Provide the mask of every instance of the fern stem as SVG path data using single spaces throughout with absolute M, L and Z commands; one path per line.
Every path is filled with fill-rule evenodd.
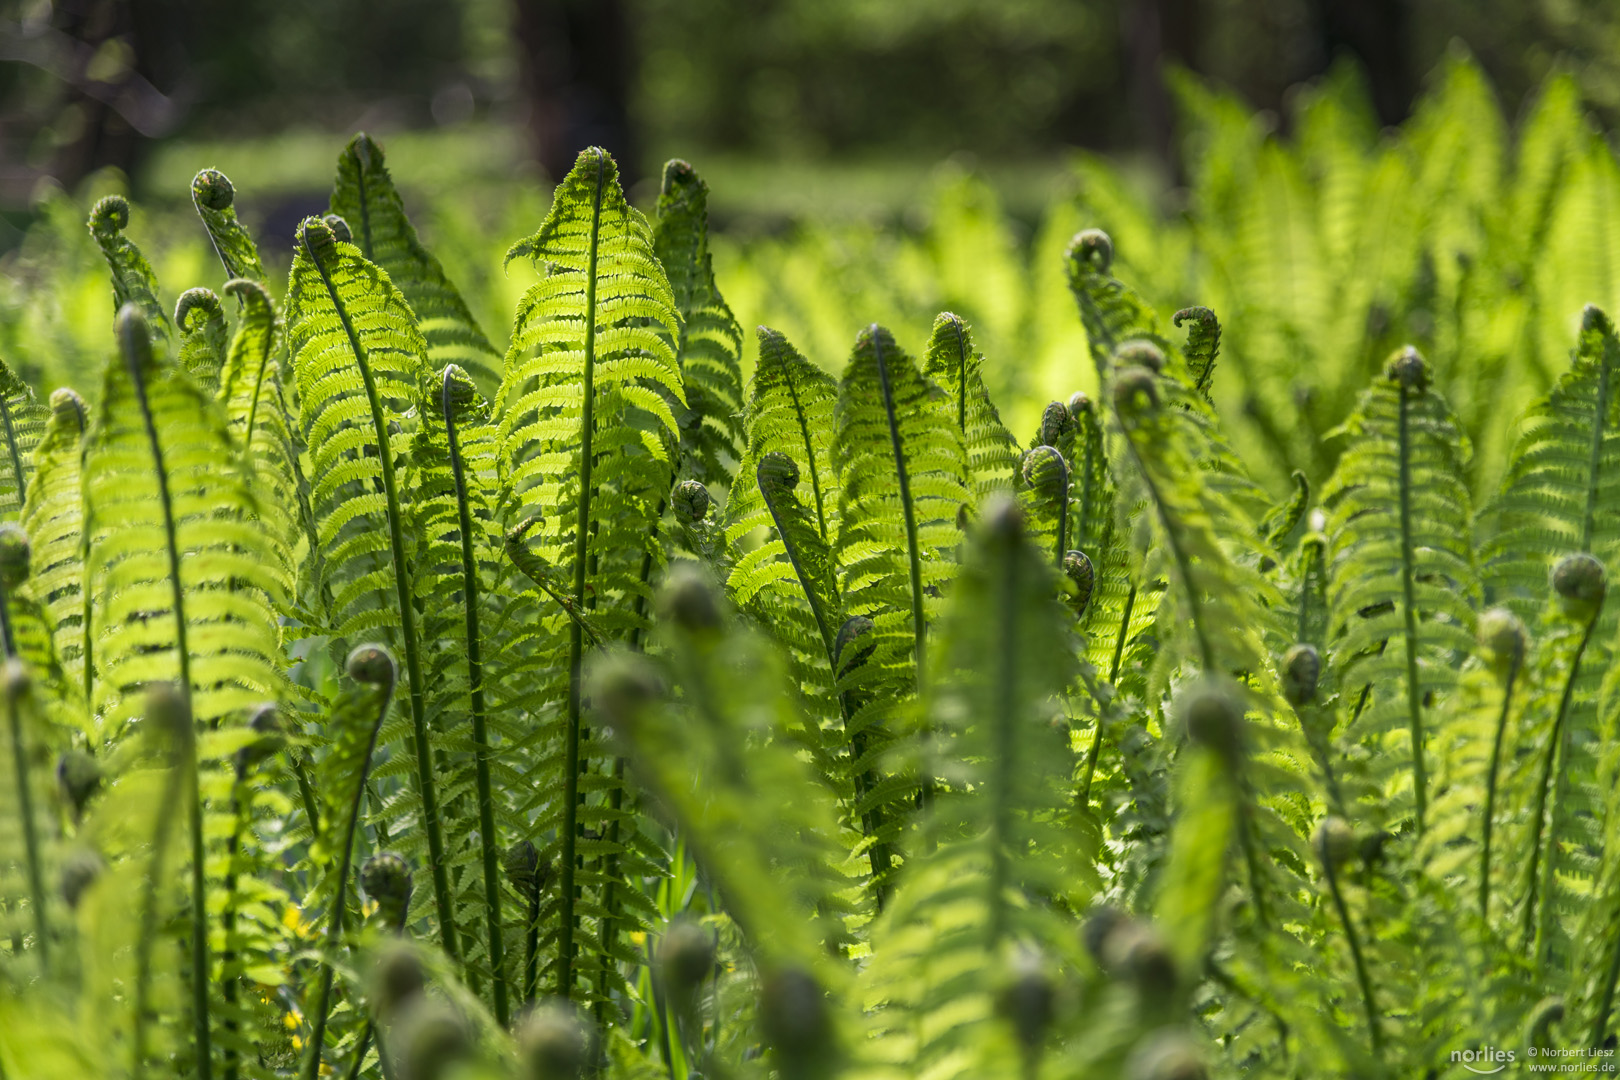
M 332 957 L 341 945 L 346 923 L 349 875 L 352 865 L 354 842 L 362 814 L 361 803 L 365 793 L 373 755 L 383 722 L 392 701 L 397 680 L 391 659 L 381 673 L 387 680 L 381 689 L 380 698 L 350 803 L 339 853 L 339 863 L 326 940 L 327 957 L 322 960 L 321 981 L 313 1014 L 309 1046 L 302 1071 L 303 1080 L 317 1080 L 319 1071 L 335 973 Z
M 320 275 L 347 336 L 366 390 L 384 488 L 385 504 L 400 620 L 401 643 L 405 654 L 418 788 L 422 804 L 422 819 L 428 842 L 429 856 L 442 948 L 453 963 L 459 964 L 460 960 L 434 774 L 432 750 L 428 734 L 418 631 L 402 526 L 393 450 L 387 424 L 366 349 L 359 338 L 345 304 L 325 267 L 303 234 L 304 249 Z
M 509 1024 L 508 990 L 505 969 L 498 849 L 490 768 L 490 756 L 483 683 L 482 647 L 479 614 L 480 590 L 477 564 L 473 548 L 474 532 L 454 411 L 451 370 L 447 367 L 441 389 L 441 408 L 446 429 L 447 445 L 457 503 L 466 633 L 466 657 L 470 687 L 471 726 L 475 750 L 475 781 L 479 815 L 488 956 L 492 974 L 495 1017 L 503 1028 Z
M 1382 1055 L 1382 1034 L 1373 987 L 1361 947 L 1360 941 L 1343 896 L 1331 854 L 1325 854 L 1321 861 L 1330 893 L 1350 949 L 1367 1019 L 1372 1048 L 1375 1055 Z
M 879 379 L 892 450 L 896 468 L 896 476 L 906 535 L 911 597 L 917 694 L 921 695 L 927 686 L 924 605 L 918 532 L 908 473 L 887 361 L 883 353 L 883 337 L 874 325 L 870 336 Z
M 19 698 L 24 689 L 19 680 L 25 677 L 19 670 L 15 678 L 7 672 L 4 693 L 14 767 L 18 808 L 19 826 L 23 834 L 30 904 L 32 911 L 42 976 L 48 976 L 50 964 L 46 896 L 38 836 L 36 832 L 32 788 L 29 775 L 27 749 L 24 736 Z M 5 612 L 9 599 L 0 594 L 0 617 L 5 623 L 5 643 L 8 662 L 14 662 L 9 616 Z
M 238 771 L 231 797 L 232 831 L 227 843 L 227 867 L 222 885 L 226 903 L 221 918 L 225 949 L 221 955 L 221 990 L 226 1006 L 223 1024 L 226 1034 L 222 1072 L 223 1080 L 236 1080 L 238 1073 L 238 1054 L 233 1044 L 237 1029 L 236 1008 L 238 997 L 237 980 L 230 970 L 236 958 L 231 942 L 235 932 L 237 875 L 236 864 L 245 825 L 241 793 L 246 784 L 246 773 Z
M 180 573 L 180 555 L 165 457 L 147 394 L 145 367 L 152 361 L 151 346 L 144 321 L 128 306 L 119 319 L 120 344 L 149 445 L 163 518 L 169 582 L 173 609 L 180 692 L 184 700 L 188 722 L 193 713 L 185 596 Z M 210 1080 L 212 1066 L 208 998 L 209 968 L 208 917 L 206 903 L 206 858 L 199 765 L 193 740 L 187 763 L 191 799 L 187 808 L 192 851 L 191 895 L 191 972 L 193 1027 L 199 1080 Z
M 957 406 L 957 420 L 959 431 L 966 437 L 967 425 L 966 407 L 968 391 L 967 368 L 967 343 L 964 325 L 961 319 L 953 315 L 951 319 L 951 327 L 956 339 L 956 351 L 957 364 L 955 373 L 957 382 L 956 402 Z
M 828 532 L 821 481 L 814 448 L 814 441 L 807 422 L 804 409 L 799 397 L 797 386 L 790 375 L 784 379 L 792 401 L 794 416 L 799 427 L 805 453 L 805 458 L 816 506 L 818 529 L 824 542 L 830 545 L 834 539 Z
M 575 889 L 581 757 L 581 682 L 584 642 L 581 624 L 577 619 L 570 623 L 569 650 L 569 691 L 565 738 L 566 758 L 559 874 L 560 914 L 558 930 L 557 997 L 572 999 L 575 950 Z M 592 485 L 597 272 L 606 166 L 603 151 L 596 149 L 596 178 L 585 280 L 580 449 L 580 472 L 575 521 L 574 600 L 579 603 L 586 594 L 593 489 Z
M 1580 550 L 1590 553 L 1602 477 L 1602 452 L 1608 416 L 1610 389 L 1610 352 L 1606 341 L 1602 358 L 1598 364 L 1597 400 L 1594 407 L 1589 452 L 1586 498 L 1580 541 Z
M 1540 920 L 1535 919 L 1537 904 L 1550 909 L 1549 892 L 1553 877 L 1550 851 L 1543 857 L 1542 842 L 1549 787 L 1554 785 L 1555 759 L 1557 763 L 1557 779 L 1551 814 L 1556 819 L 1563 792 L 1568 753 L 1567 719 L 1585 651 L 1596 626 L 1602 605 L 1592 614 L 1583 631 L 1564 684 L 1537 787 L 1535 804 L 1531 817 L 1531 849 L 1526 874 L 1526 892 L 1521 929 L 1523 943 L 1533 947 L 1533 955 L 1539 968 L 1545 945 L 1544 935 L 1551 915 L 1544 913 Z M 1538 879 L 1542 888 L 1538 898 Z
M 1398 487 L 1404 638 L 1403 642 L 1406 672 L 1406 692 L 1410 731 L 1417 832 L 1421 836 L 1424 832 L 1427 801 L 1427 776 L 1424 755 L 1424 735 L 1418 661 L 1417 609 L 1412 531 L 1412 503 L 1409 389 L 1404 382 L 1397 382 Z
M 145 1072 L 149 1015 L 151 1011 L 152 953 L 158 934 L 158 900 L 160 871 L 166 858 L 171 822 L 184 789 L 184 784 L 171 782 L 163 785 L 156 817 L 151 856 L 141 894 L 138 936 L 135 945 L 135 985 L 133 995 L 133 1028 L 131 1042 L 133 1076 L 138 1080 Z
M 1495 730 L 1487 780 L 1486 796 L 1483 809 L 1479 903 L 1481 921 L 1488 921 L 1490 888 L 1491 853 L 1495 806 L 1500 764 L 1507 723 L 1509 718 L 1513 692 L 1523 659 L 1515 654 L 1505 680 L 1502 705 Z

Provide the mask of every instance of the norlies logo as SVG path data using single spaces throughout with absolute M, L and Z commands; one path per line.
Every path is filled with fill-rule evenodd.
M 1449 1059 L 1454 1063 L 1459 1063 L 1472 1072 L 1485 1075 L 1499 1073 L 1517 1058 L 1514 1050 L 1503 1050 L 1490 1045 L 1478 1048 L 1452 1051 Z

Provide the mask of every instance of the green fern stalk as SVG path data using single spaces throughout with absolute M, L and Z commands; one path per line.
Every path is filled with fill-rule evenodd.
M 1494 733 L 1487 775 L 1486 794 L 1482 813 L 1481 860 L 1479 891 L 1479 909 L 1482 920 L 1488 920 L 1493 830 L 1499 774 L 1505 738 L 1515 686 L 1523 663 L 1522 648 L 1511 657 L 1503 683 L 1503 698 Z
M 165 533 L 167 563 L 175 625 L 176 652 L 179 669 L 178 688 L 184 702 L 187 723 L 192 714 L 190 656 L 187 638 L 186 599 L 180 572 L 180 556 L 167 465 L 147 394 L 146 377 L 153 365 L 152 346 L 140 308 L 130 303 L 121 310 L 118 320 L 118 338 L 149 443 Z M 195 744 L 192 740 L 187 765 L 190 783 L 188 818 L 192 849 L 191 944 L 191 978 L 195 1052 L 199 1078 L 208 1080 L 212 1068 L 208 997 L 210 978 L 206 876 L 206 854 L 200 785 L 198 778 Z
M 342 943 L 346 925 L 348 880 L 353 858 L 354 842 L 362 818 L 362 804 L 377 740 L 392 700 L 397 680 L 397 667 L 391 655 L 382 646 L 360 646 L 352 652 L 347 665 L 349 675 L 360 683 L 378 688 L 374 717 L 370 720 L 363 751 L 346 764 L 357 773 L 351 792 L 331 793 L 342 798 L 345 812 L 338 848 L 338 865 L 326 938 L 327 956 L 321 966 L 321 980 L 312 1017 L 309 1044 L 302 1071 L 303 1080 L 318 1080 L 335 972 L 333 956 Z M 341 703 L 333 720 L 335 742 L 332 757 L 346 756 L 353 748 L 352 731 L 345 730 L 349 712 Z
M 458 510 L 464 608 L 466 625 L 466 656 L 470 689 L 471 724 L 476 756 L 476 796 L 478 800 L 488 955 L 493 977 L 494 1006 L 497 1020 L 504 1028 L 509 1022 L 508 990 L 505 970 L 497 837 L 494 815 L 494 796 L 491 783 L 489 735 L 487 730 L 479 608 L 480 589 L 476 554 L 473 547 L 475 537 L 455 416 L 454 390 L 460 371 L 452 365 L 446 367 L 442 380 L 441 405 Z
M 317 249 L 331 250 L 334 240 L 328 225 L 312 218 L 300 228 L 300 243 L 319 274 L 346 335 L 364 385 L 379 458 L 400 623 L 401 644 L 405 654 L 418 786 L 421 800 L 442 948 L 453 961 L 459 961 L 453 900 L 449 884 L 436 786 L 433 773 L 433 751 L 428 735 L 419 639 L 401 516 L 399 495 L 389 428 L 371 368 L 368 353 L 353 324 L 347 306 Z
M 1411 741 L 1416 825 L 1419 836 L 1424 832 L 1427 801 L 1427 774 L 1424 753 L 1425 744 L 1422 711 L 1422 689 L 1419 680 L 1417 613 L 1413 542 L 1410 413 L 1412 380 L 1397 377 L 1397 454 L 1402 603 L 1405 628 L 1403 644 L 1406 673 L 1406 696 Z
M 0 689 L 4 696 L 15 776 L 19 823 L 23 836 L 31 912 L 33 916 L 41 974 L 48 977 L 50 970 L 49 936 L 42 860 L 34 813 L 32 786 L 28 765 L 31 759 L 24 736 L 20 698 L 27 692 L 27 674 L 15 657 L 11 641 L 10 619 L 8 615 L 5 619 L 7 663 L 0 677 L 5 683 Z M 0 595 L 0 614 L 10 601 L 4 596 Z
M 1373 986 L 1359 936 L 1345 901 L 1338 877 L 1335 861 L 1342 856 L 1337 847 L 1340 838 L 1333 835 L 1335 831 L 1349 832 L 1349 826 L 1340 819 L 1327 819 L 1318 830 L 1314 845 L 1317 850 L 1332 900 L 1350 950 L 1359 988 L 1362 997 L 1374 1055 L 1381 1054 L 1383 1042 L 1380 1018 L 1381 1014 L 1376 1002 Z

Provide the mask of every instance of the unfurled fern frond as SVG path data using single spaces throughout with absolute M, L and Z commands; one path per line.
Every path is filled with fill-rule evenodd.
M 1027 538 L 1019 511 L 1006 499 L 991 504 L 980 523 L 973 553 L 958 576 L 937 642 L 936 675 L 929 692 L 933 771 L 948 781 L 924 821 L 927 851 L 913 853 L 887 910 L 872 931 L 873 957 L 863 974 L 867 1000 L 881 1003 L 870 1021 L 883 1038 L 867 1050 L 890 1067 L 935 1076 L 977 1076 L 1005 1068 L 1017 1049 L 1018 1015 L 997 1015 L 997 991 L 1023 951 L 1054 967 L 1073 960 L 1073 931 L 1052 907 L 1052 897 L 1083 908 L 1095 883 L 1088 851 L 1078 850 L 1065 819 L 1074 760 L 1063 728 L 1061 698 L 1076 670 L 1072 620 L 1055 600 L 1056 580 L 1049 558 Z
M 1620 426 L 1615 419 L 1620 393 L 1620 340 L 1606 314 L 1589 305 L 1583 313 L 1578 345 L 1570 369 L 1562 375 L 1547 396 L 1529 409 L 1529 425 L 1513 448 L 1499 496 L 1481 511 L 1481 525 L 1494 531 L 1483 539 L 1480 562 L 1487 594 L 1528 620 L 1541 609 L 1549 569 L 1557 558 L 1570 551 L 1590 551 L 1612 566 L 1620 550 Z
M 333 631 L 340 640 L 378 632 L 395 635 L 405 658 L 420 825 L 427 839 L 441 943 L 452 958 L 459 955 L 427 721 L 425 674 L 414 596 L 413 563 L 406 547 L 407 527 L 395 458 L 408 453 L 410 433 L 403 425 L 427 376 L 425 345 L 408 306 L 385 272 L 363 258 L 355 246 L 338 241 L 325 221 L 311 218 L 301 225 L 288 292 L 288 329 L 300 394 L 302 423 L 315 479 L 311 495 L 319 543 L 325 554 L 322 585 L 332 590 Z
M 743 391 L 741 369 L 742 331 L 715 284 L 708 244 L 707 185 L 686 162 L 675 160 L 665 166 L 654 234 L 654 250 L 667 275 L 683 330 L 676 348 L 686 391 L 686 410 L 678 415 L 682 457 L 675 470 L 679 479 L 695 479 L 707 484 L 724 483 L 743 452 Z
M 1342 430 L 1353 437 L 1324 493 L 1334 651 L 1342 664 L 1341 687 L 1352 697 L 1367 689 L 1369 699 L 1342 735 L 1348 743 L 1382 748 L 1374 759 L 1386 765 L 1405 760 L 1398 772 L 1372 778 L 1391 824 L 1404 818 L 1409 796 L 1416 826 L 1422 831 L 1427 802 L 1426 728 L 1431 696 L 1445 693 L 1456 683 L 1452 657 L 1470 650 L 1479 589 L 1470 536 L 1459 524 L 1469 519 L 1469 495 L 1462 474 L 1468 452 L 1442 398 L 1430 388 L 1426 363 L 1409 348 L 1393 357 L 1385 376 L 1364 393 L 1359 406 Z M 1404 757 L 1389 743 L 1396 738 L 1405 743 Z
M 821 689 L 831 685 L 831 670 L 823 665 L 835 633 L 840 611 L 836 578 L 828 581 L 821 566 L 832 567 L 831 548 L 837 537 L 838 510 L 830 438 L 837 388 L 835 381 L 803 358 L 779 333 L 760 327 L 760 358 L 754 375 L 748 412 L 748 445 L 726 504 L 725 540 L 733 546 L 760 528 L 777 530 L 736 562 L 727 580 L 729 595 L 741 608 L 756 613 L 794 660 L 796 678 L 811 699 L 822 698 Z M 776 485 L 768 493 L 765 481 Z
M 686 405 L 677 356 L 670 343 L 680 339 L 680 318 L 644 218 L 625 201 L 614 162 L 604 150 L 586 149 L 555 193 L 550 213 L 536 234 L 512 246 L 506 259 L 531 257 L 546 275 L 519 303 L 496 412 L 506 476 L 521 507 L 545 519 L 528 534 L 544 563 L 567 566 L 574 600 L 592 612 L 613 639 L 643 630 L 648 556 L 658 560 L 656 518 L 669 489 L 671 448 L 679 437 L 674 408 Z M 553 926 L 557 928 L 556 990 L 564 997 L 574 994 L 580 915 L 591 913 L 591 895 L 610 885 L 594 867 L 578 868 L 578 853 L 607 854 L 600 840 L 582 846 L 584 820 L 614 816 L 611 778 L 585 774 L 590 758 L 602 752 L 585 741 L 579 681 L 586 647 L 582 624 L 572 620 L 558 632 L 548 666 L 568 680 L 554 687 L 566 702 L 565 727 L 545 765 L 558 797 L 545 801 L 536 829 L 555 829 L 552 857 L 560 876 Z M 601 791 L 604 801 L 583 797 Z
M 44 607 L 58 657 L 73 684 L 81 689 L 85 703 L 89 702 L 90 644 L 84 577 L 85 536 L 82 468 L 88 412 L 84 401 L 72 390 L 60 389 L 51 394 L 50 417 L 35 451 L 34 481 L 23 509 L 22 522 L 30 537 L 32 589 Z
M 138 692 L 149 683 L 177 679 L 195 720 L 214 728 L 229 714 L 281 695 L 280 638 L 273 606 L 289 589 L 258 520 L 258 502 L 248 477 L 238 469 L 221 412 L 184 371 L 159 359 L 138 310 L 127 306 L 118 321 L 122 354 L 107 366 L 96 424 L 85 455 L 83 481 L 88 543 L 83 584 L 92 603 L 89 651 L 94 665 L 93 702 L 104 738 L 115 737 L 140 703 Z
M 40 406 L 31 387 L 0 361 L 0 495 L 0 520 L 17 520 L 26 500 L 30 481 L 35 469 L 34 456 L 47 419 L 47 410 Z
M 886 330 L 874 325 L 861 332 L 840 384 L 832 459 L 839 476 L 839 528 L 834 550 L 840 572 L 846 613 L 872 619 L 881 666 L 913 664 L 915 687 L 926 687 L 926 638 L 930 611 L 954 573 L 961 512 L 969 497 L 962 437 L 936 388 Z
M 127 304 L 135 304 L 146 320 L 153 338 L 161 344 L 167 344 L 171 331 L 168 315 L 158 297 L 158 286 L 152 267 L 140 249 L 123 234 L 130 221 L 130 205 L 122 196 L 110 195 L 98 201 L 90 214 L 88 226 L 110 269 L 113 289 L 113 309 L 116 314 Z
M 252 472 L 260 498 L 261 518 L 269 535 L 276 541 L 284 570 L 298 588 L 284 600 L 308 604 L 303 620 L 324 626 L 327 606 L 318 596 L 322 555 L 281 385 L 282 340 L 270 297 L 261 284 L 241 278 L 226 283 L 225 294 L 239 301 L 240 319 L 220 374 L 217 396 L 223 407 L 232 441 Z
M 188 290 L 180 296 L 175 309 L 175 324 L 180 332 L 179 363 L 205 393 L 214 394 L 218 387 L 221 368 L 225 362 L 227 333 L 222 306 L 216 294 L 207 288 L 198 287 Z
M 498 353 L 481 330 L 462 297 L 437 259 L 421 244 L 387 168 L 382 147 L 363 132 L 352 139 L 340 157 L 329 210 L 347 222 L 355 245 L 367 260 L 384 270 L 416 315 L 427 349 L 428 361 L 437 370 L 453 362 L 472 374 L 478 382 L 492 388 L 499 380 Z
M 208 168 L 196 173 L 191 186 L 193 203 L 209 235 L 213 247 L 229 278 L 241 278 L 263 283 L 267 278 L 257 247 L 251 236 L 238 220 L 234 208 L 235 190 L 229 179 L 217 169 Z
M 984 358 L 973 346 L 970 327 L 961 317 L 945 311 L 936 318 L 924 360 L 924 372 L 948 395 L 967 455 L 969 479 L 976 504 L 983 505 L 992 492 L 1012 490 L 1018 459 L 1016 441 L 1003 425 L 985 387 L 982 374 Z

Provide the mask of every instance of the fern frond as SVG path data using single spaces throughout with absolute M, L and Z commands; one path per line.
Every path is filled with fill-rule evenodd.
M 90 233 L 100 249 L 111 273 L 113 292 L 113 310 L 116 314 L 128 304 L 135 304 L 145 319 L 155 340 L 165 346 L 171 334 L 169 317 L 158 297 L 158 286 L 152 267 L 140 249 L 123 234 L 130 221 L 130 206 L 123 196 L 109 195 L 100 200 L 92 209 L 88 222 Z
M 181 335 L 178 362 L 205 393 L 213 395 L 218 387 L 220 372 L 225 360 L 227 331 L 222 306 L 216 294 L 207 288 L 197 287 L 183 292 L 177 302 L 174 318 Z
M 288 607 L 301 600 L 310 608 L 300 613 L 302 621 L 324 627 L 328 611 L 323 597 L 319 597 L 322 555 L 281 383 L 283 341 L 270 297 L 262 285 L 247 279 L 234 279 L 225 285 L 225 294 L 239 300 L 240 319 L 220 374 L 217 396 L 223 407 L 233 444 L 247 463 L 261 492 L 261 521 L 276 544 L 281 566 L 298 587 L 285 598 Z
M 530 256 L 547 275 L 520 301 L 496 410 L 505 475 L 521 507 L 544 518 L 529 534 L 545 563 L 569 565 L 572 597 L 593 613 L 614 639 L 643 629 L 648 556 L 658 559 L 656 520 L 670 481 L 670 448 L 678 439 L 674 407 L 686 405 L 677 355 L 669 343 L 679 340 L 681 325 L 669 284 L 655 256 L 648 223 L 625 200 L 612 157 L 595 147 L 581 153 L 572 171 L 555 192 L 551 211 L 536 234 L 511 246 L 506 260 Z M 597 913 L 576 894 L 578 853 L 606 854 L 601 841 L 583 841 L 584 820 L 611 811 L 611 802 L 586 802 L 581 794 L 613 786 L 583 775 L 591 753 L 581 726 L 580 678 L 585 649 L 584 627 L 574 620 L 557 636 L 548 664 L 567 673 L 566 724 L 560 743 L 561 798 L 548 804 L 540 828 L 555 828 L 554 862 L 559 866 L 557 993 L 572 996 L 582 915 Z
M 150 683 L 177 678 L 196 721 L 213 728 L 231 713 L 281 696 L 280 637 L 273 606 L 289 590 L 258 521 L 258 502 L 248 478 L 237 468 L 222 413 L 182 370 L 159 359 L 136 309 L 128 306 L 119 318 L 123 356 L 108 364 L 96 424 L 86 450 L 82 477 L 88 542 L 83 584 L 91 601 L 91 645 L 95 670 L 93 702 L 104 738 L 114 738 L 139 704 L 138 690 Z
M 1072 934 L 1047 898 L 1084 907 L 1096 879 L 1090 878 L 1089 853 L 1077 849 L 1065 820 L 1073 758 L 1063 726 L 1060 696 L 1076 672 L 1072 620 L 1055 600 L 1056 581 L 1050 560 L 1028 539 L 1019 511 L 1003 499 L 986 510 L 969 558 L 955 583 L 938 641 L 938 674 L 929 691 L 934 771 L 950 782 L 934 801 L 924 825 L 931 844 L 908 864 L 887 910 L 873 931 L 873 958 L 863 974 L 866 1000 L 882 1003 L 871 1020 L 883 1037 L 872 1050 L 889 1064 L 939 1076 L 985 1075 L 1005 1066 L 1015 1029 L 996 1016 L 995 991 L 1018 948 L 1058 960 L 1073 958 Z
M 82 468 L 88 412 L 84 401 L 73 390 L 59 389 L 50 396 L 50 416 L 35 451 L 35 477 L 21 516 L 30 539 L 32 588 L 44 607 L 57 654 L 74 684 L 82 689 L 85 704 L 90 700 L 90 645 L 87 597 L 84 585 L 86 544 Z
M 288 292 L 288 327 L 302 405 L 301 416 L 315 481 L 311 496 L 319 540 L 326 555 L 323 583 L 333 588 L 334 633 L 341 639 L 379 631 L 395 633 L 405 658 L 420 822 L 427 836 L 441 943 L 453 959 L 459 954 L 427 723 L 424 672 L 396 457 L 408 453 L 410 432 L 402 425 L 427 375 L 425 345 L 408 306 L 385 272 L 363 258 L 355 246 L 338 241 L 325 221 L 311 218 L 301 225 Z
M 1469 494 L 1462 476 L 1468 452 L 1443 399 L 1429 387 L 1424 360 L 1411 348 L 1394 356 L 1385 375 L 1366 392 L 1343 430 L 1353 437 L 1322 497 L 1328 513 L 1329 598 L 1335 654 L 1343 659 L 1342 686 L 1353 695 L 1370 686 L 1370 701 L 1343 733 L 1348 742 L 1384 747 L 1375 759 L 1386 764 L 1403 760 L 1388 745 L 1390 732 L 1407 729 L 1407 751 L 1399 774 L 1375 777 L 1380 799 L 1391 800 L 1385 821 L 1402 819 L 1408 769 L 1415 825 L 1422 832 L 1428 797 L 1425 725 L 1429 698 L 1446 693 L 1456 681 L 1450 657 L 1470 649 L 1479 588 L 1470 538 L 1456 524 L 1469 518 Z
M 238 220 L 234 208 L 234 188 L 229 179 L 217 169 L 206 168 L 196 173 L 191 186 L 193 204 L 208 233 L 213 247 L 229 279 L 242 278 L 262 283 L 268 279 L 257 248 L 251 236 Z
M 1500 494 L 1480 513 L 1481 525 L 1494 530 L 1484 538 L 1479 558 L 1487 594 L 1525 619 L 1535 618 L 1546 588 L 1547 574 L 1555 560 L 1568 551 L 1590 551 L 1611 565 L 1620 553 L 1620 425 L 1614 421 L 1620 404 L 1620 340 L 1606 314 L 1590 305 L 1583 311 L 1578 346 L 1569 368 L 1546 395 L 1528 410 L 1529 425 L 1512 448 Z
M 388 170 L 381 146 L 362 132 L 352 139 L 339 159 L 329 210 L 349 224 L 355 245 L 367 260 L 384 270 L 415 313 L 426 345 L 429 364 L 436 370 L 454 362 L 481 383 L 492 388 L 499 381 L 498 352 L 483 333 L 461 295 L 445 273 L 439 261 L 421 243 Z
M 0 502 L 0 520 L 17 520 L 27 498 L 29 483 L 35 469 L 34 456 L 47 420 L 47 410 L 38 404 L 32 388 L 0 361 L 0 436 L 4 441 L 0 448 Z
M 874 325 L 861 332 L 840 384 L 832 458 L 840 481 L 839 529 L 833 550 L 840 569 L 846 612 L 872 618 L 882 664 L 911 665 L 917 690 L 926 686 L 926 640 L 929 608 L 938 608 L 936 597 L 954 574 L 960 512 L 969 498 L 962 438 L 933 385 L 884 328 Z
M 683 330 L 676 349 L 686 393 L 686 410 L 678 416 L 682 455 L 675 475 L 709 484 L 727 482 L 733 464 L 741 459 L 743 442 L 742 330 L 715 284 L 708 242 L 707 185 L 686 162 L 674 159 L 665 165 L 654 231 L 654 250 L 667 275 Z
M 983 506 L 992 492 L 1012 490 L 1018 461 L 1016 441 L 1003 424 L 983 382 L 984 357 L 974 348 L 969 325 L 956 314 L 945 312 L 937 316 L 924 359 L 924 374 L 945 390 L 950 401 L 968 459 L 968 474 L 976 505 Z

